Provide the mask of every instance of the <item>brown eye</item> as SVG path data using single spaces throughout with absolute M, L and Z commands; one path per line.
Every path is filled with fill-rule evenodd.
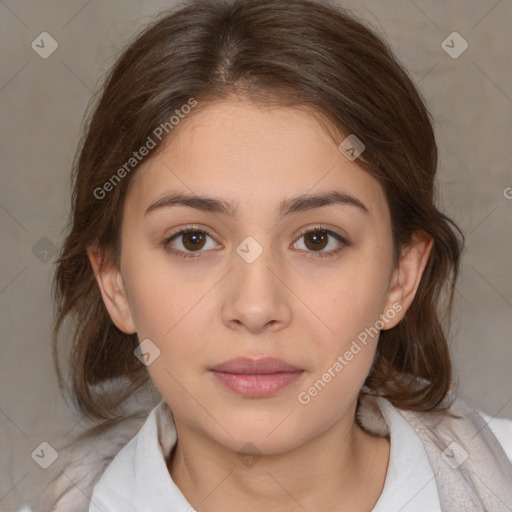
M 299 239 L 293 244 L 299 249 L 306 254 L 313 255 L 316 257 L 325 257 L 334 256 L 340 252 L 344 247 L 349 245 L 348 241 L 341 235 L 327 228 L 317 226 L 313 228 L 303 230 L 300 235 Z
M 192 251 L 202 249 L 205 243 L 206 239 L 203 232 L 198 231 L 194 231 L 192 232 L 186 232 L 182 234 L 182 242 L 185 249 Z
M 181 230 L 163 241 L 163 245 L 166 249 L 174 254 L 185 257 L 198 257 L 209 249 L 215 248 L 215 242 L 212 236 L 205 231 L 191 228 L 187 228 Z
M 310 231 L 304 235 L 305 244 L 309 249 L 314 250 L 321 250 L 325 248 L 328 242 L 328 235 L 324 232 L 319 230 L 317 231 Z

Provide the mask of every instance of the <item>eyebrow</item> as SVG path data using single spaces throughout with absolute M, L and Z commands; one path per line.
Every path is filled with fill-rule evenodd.
M 344 192 L 334 190 L 329 192 L 313 195 L 305 194 L 297 196 L 281 201 L 278 211 L 281 218 L 290 214 L 306 211 L 317 208 L 336 204 L 346 206 L 352 206 L 357 208 L 366 214 L 369 214 L 369 209 L 356 197 Z M 238 206 L 225 200 L 211 197 L 192 195 L 181 193 L 171 193 L 159 199 L 150 205 L 145 211 L 144 216 L 159 209 L 175 206 L 184 206 L 207 212 L 222 213 L 231 216 L 236 216 L 238 213 Z

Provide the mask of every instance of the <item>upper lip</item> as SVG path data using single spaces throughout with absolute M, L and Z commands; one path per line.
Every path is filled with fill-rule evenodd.
M 237 374 L 269 374 L 283 372 L 294 372 L 301 371 L 301 369 L 289 364 L 284 361 L 277 358 L 269 357 L 265 357 L 257 359 L 253 359 L 246 357 L 239 357 L 225 361 L 211 368 L 213 371 Z

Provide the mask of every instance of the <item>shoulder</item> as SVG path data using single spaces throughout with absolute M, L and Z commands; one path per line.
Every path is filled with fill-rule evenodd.
M 428 423 L 434 432 L 441 421 L 447 419 L 446 411 L 436 410 L 424 413 L 420 413 L 398 409 L 387 399 L 373 397 L 367 394 L 361 400 L 357 410 L 356 419 L 365 430 L 375 435 L 388 435 L 390 428 L 389 422 L 391 418 L 389 412 L 396 411 L 410 423 L 413 424 L 419 420 L 423 423 Z M 508 458 L 512 463 L 512 419 L 493 417 L 476 408 L 471 406 L 454 394 L 446 398 L 451 405 L 448 410 L 461 415 L 460 420 L 466 425 L 470 423 L 470 417 L 475 415 L 481 419 L 476 426 L 477 430 L 482 428 L 481 420 L 483 420 L 505 452 Z
M 59 512 L 63 511 L 86 512 L 90 506 L 87 498 L 91 496 L 93 488 L 109 464 L 117 454 L 137 433 L 144 421 L 144 417 L 132 417 L 123 419 L 108 427 L 62 447 L 57 447 L 58 457 L 55 463 L 42 473 L 38 473 L 32 477 L 32 489 L 35 494 L 31 497 L 30 504 L 33 512 L 46 511 Z
M 65 444 L 54 443 L 59 457 L 49 468 L 30 475 L 33 495 L 28 497 L 25 505 L 31 507 L 31 512 L 88 512 L 89 502 L 94 486 L 102 476 L 108 466 L 125 445 L 137 434 L 146 420 L 149 413 L 162 397 L 149 396 L 142 390 L 131 397 L 123 404 L 122 411 L 123 416 L 117 420 L 100 423 L 86 430 L 72 441 Z
M 509 460 L 512 462 L 512 419 L 493 417 L 479 410 L 477 411 L 487 424 L 503 448 Z

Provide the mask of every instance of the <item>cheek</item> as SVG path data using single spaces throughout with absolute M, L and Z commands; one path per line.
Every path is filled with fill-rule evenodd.
M 324 323 L 317 322 L 318 327 L 309 330 L 315 340 L 313 360 L 315 361 L 314 369 L 297 395 L 297 401 L 311 413 L 315 410 L 324 416 L 324 420 L 328 423 L 335 420 L 338 416 L 357 396 L 373 364 L 381 326 L 378 324 L 384 303 L 385 292 L 387 283 L 381 271 L 365 264 L 363 259 L 332 275 L 324 294 L 310 292 L 309 296 Z
M 130 307 L 134 317 L 139 337 L 154 337 L 163 341 L 172 335 L 175 329 L 200 300 L 208 288 L 206 282 L 197 280 L 183 272 L 182 268 L 172 263 L 163 250 L 159 254 L 149 250 L 146 255 L 141 253 L 134 257 L 126 264 L 128 280 L 128 292 Z
M 303 293 L 322 322 L 310 321 L 309 331 L 315 341 L 313 358 L 315 370 L 311 374 L 305 386 L 301 388 L 302 395 L 297 396 L 300 404 L 307 405 L 315 403 L 322 408 L 330 406 L 334 418 L 337 411 L 356 397 L 371 368 L 373 362 L 381 327 L 380 316 L 383 312 L 388 281 L 386 267 L 378 258 L 360 252 L 345 260 L 336 271 L 329 274 L 328 279 L 319 279 L 317 283 L 323 282 L 324 286 L 304 288 Z
M 148 265 L 147 260 L 141 259 L 132 262 L 131 268 L 138 271 L 130 273 L 130 305 L 134 318 L 139 340 L 149 339 L 158 349 L 159 355 L 148 368 L 149 372 L 157 387 L 173 388 L 176 393 L 180 390 L 178 383 L 183 381 L 184 376 L 189 374 L 189 369 L 201 371 L 203 361 L 200 356 L 208 353 L 208 333 L 212 324 L 210 320 L 212 315 L 211 292 L 217 280 L 214 275 L 200 279 L 188 270 L 184 272 L 180 267 L 171 264 L 163 258 L 154 258 Z M 179 380 L 174 382 L 173 377 Z
M 342 344 L 354 338 L 366 328 L 373 326 L 383 312 L 388 284 L 387 269 L 378 259 L 364 256 L 359 253 L 347 258 L 336 270 L 322 276 L 317 276 L 316 286 L 309 285 L 302 288 L 301 294 L 307 298 L 307 302 L 323 321 L 335 343 Z

